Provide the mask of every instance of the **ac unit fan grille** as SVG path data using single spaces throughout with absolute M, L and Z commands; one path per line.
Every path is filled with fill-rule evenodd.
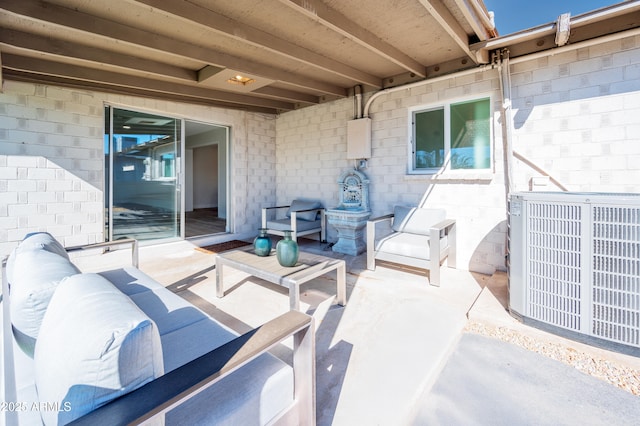
M 592 328 L 592 333 L 597 336 L 622 343 L 640 346 L 640 209 L 604 206 L 593 206 L 593 239 Z
M 580 205 L 538 203 L 530 202 L 528 206 L 529 233 L 528 280 L 528 316 L 539 321 L 576 331 L 580 329 L 581 305 L 581 221 L 582 209 Z

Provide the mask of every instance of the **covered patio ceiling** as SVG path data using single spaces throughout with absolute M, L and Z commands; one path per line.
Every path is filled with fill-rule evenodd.
M 227 1 L 203 0 L 123 0 L 105 1 L 83 0 L 3 0 L 0 6 L 0 55 L 3 79 L 44 83 L 269 113 L 283 112 L 348 96 L 359 85 L 365 92 L 395 86 L 490 63 L 492 51 L 507 47 L 518 55 L 555 47 L 556 24 L 551 23 L 512 37 L 499 37 L 482 0 L 242 0 Z M 600 15 L 590 15 L 571 30 L 571 41 L 578 41 L 638 26 L 640 2 L 632 1 L 601 10 Z

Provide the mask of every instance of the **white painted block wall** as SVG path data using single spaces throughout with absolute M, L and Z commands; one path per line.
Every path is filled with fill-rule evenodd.
M 624 192 L 640 192 L 640 83 L 640 37 L 632 36 L 598 45 L 569 50 L 561 54 L 513 64 L 512 79 L 515 93 L 514 106 L 514 150 L 522 154 L 534 164 L 547 171 L 571 191 Z M 539 174 L 530 166 L 518 160 L 515 164 L 518 190 L 527 190 L 530 178 Z
M 372 121 L 372 156 L 363 172 L 371 179 L 370 196 L 374 216 L 389 213 L 395 204 L 438 206 L 446 208 L 449 216 L 458 220 L 458 268 L 487 273 L 505 269 L 507 220 L 501 120 L 500 80 L 497 69 L 488 69 L 439 79 L 411 89 L 404 89 L 381 97 L 373 102 L 370 113 Z M 513 115 L 513 149 L 526 160 L 513 160 L 514 191 L 528 190 L 532 178 L 541 178 L 546 171 L 570 191 L 640 192 L 640 37 L 634 36 L 585 47 L 569 47 L 552 55 L 514 61 L 512 65 Z M 280 204 L 299 196 L 313 195 L 330 208 L 338 204 L 336 179 L 342 171 L 353 166 L 346 158 L 346 122 L 353 118 L 353 100 L 347 99 L 284 114 L 277 118 L 277 197 Z M 407 174 L 407 147 L 410 142 L 409 109 L 416 106 L 429 105 L 490 93 L 494 102 L 493 133 L 494 163 L 490 173 L 448 173 L 436 179 Z M 552 184 L 538 189 L 557 191 L 562 189 Z M 329 239 L 336 240 L 336 231 L 330 228 Z
M 0 99 L 0 256 L 7 254 L 28 232 L 49 231 L 68 246 L 104 241 L 104 154 L 103 150 L 104 118 L 104 103 L 110 103 L 119 107 L 135 109 L 208 123 L 231 126 L 231 185 L 233 189 L 231 207 L 235 215 L 231 218 L 233 230 L 239 234 L 251 234 L 259 227 L 260 206 L 275 195 L 275 121 L 272 116 L 203 106 L 86 91 L 5 80 Z
M 461 173 L 447 174 L 436 180 L 429 176 L 407 175 L 408 145 L 410 141 L 409 108 L 468 96 L 475 93 L 490 94 L 496 104 L 498 97 L 497 70 L 488 70 L 463 77 L 438 81 L 408 90 L 402 90 L 380 97 L 372 103 L 370 114 L 372 121 L 372 155 L 367 168 L 362 170 L 371 180 L 369 192 L 373 217 L 391 212 L 394 205 L 418 205 L 444 207 L 450 216 L 458 220 L 459 250 L 458 263 L 462 267 L 491 273 L 497 268 L 504 268 L 505 198 L 500 157 L 494 163 L 495 173 Z M 283 114 L 277 118 L 277 176 L 278 202 L 283 204 L 294 198 L 304 196 L 320 199 L 327 208 L 335 207 L 339 201 L 337 178 L 344 171 L 355 166 L 354 161 L 346 160 L 346 121 L 353 119 L 353 101 L 348 99 Z M 329 240 L 334 241 L 338 238 L 334 228 L 329 228 Z M 494 132 L 500 132 L 495 115 Z

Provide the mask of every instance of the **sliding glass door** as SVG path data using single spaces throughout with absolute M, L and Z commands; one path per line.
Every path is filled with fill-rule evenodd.
M 152 240 L 183 237 L 180 185 L 181 161 L 182 121 L 178 119 L 106 106 L 105 111 L 105 180 L 106 234 L 109 240 L 132 238 L 140 240 Z

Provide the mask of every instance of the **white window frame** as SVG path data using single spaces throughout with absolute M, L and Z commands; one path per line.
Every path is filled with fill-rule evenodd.
M 489 93 L 476 94 L 476 95 L 453 99 L 443 102 L 424 104 L 412 107 L 408 109 L 408 130 L 409 140 L 407 154 L 407 175 L 435 175 L 445 173 L 475 174 L 492 171 L 494 162 L 493 125 L 494 110 L 493 105 L 493 96 Z M 489 167 L 480 169 L 479 168 L 465 169 L 452 169 L 450 164 L 451 146 L 451 120 L 450 116 L 451 112 L 451 105 L 482 100 L 489 99 L 489 151 L 490 149 Z M 415 113 L 431 111 L 439 109 L 443 109 L 444 113 L 444 156 L 445 154 L 444 166 L 437 168 L 415 168 L 415 136 L 414 115 Z

